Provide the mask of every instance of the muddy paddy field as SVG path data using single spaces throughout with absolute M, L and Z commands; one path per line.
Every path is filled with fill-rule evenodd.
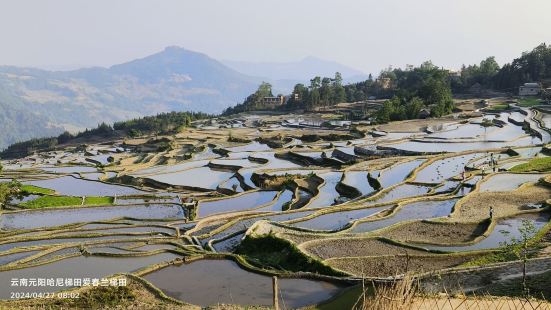
M 548 255 L 551 184 L 545 171 L 531 171 L 526 163 L 547 158 L 546 145 L 551 139 L 542 112 L 516 108 L 497 113 L 475 111 L 441 119 L 407 121 L 375 126 L 337 122 L 326 124 L 307 116 L 245 115 L 209 124 L 199 123 L 173 136 L 121 140 L 103 144 L 73 147 L 4 162 L 0 183 L 14 179 L 22 182 L 22 195 L 9 202 L 0 212 L 0 307 L 25 307 L 27 300 L 13 301 L 12 292 L 27 293 L 40 292 L 86 292 L 95 285 L 73 281 L 81 278 L 96 283 L 123 278 L 128 282 L 128 293 L 141 295 L 134 301 L 193 308 L 219 304 L 272 306 L 272 275 L 279 278 L 280 299 L 290 308 L 314 306 L 340 296 L 366 279 L 381 283 L 408 273 L 423 279 L 435 274 L 451 274 L 494 263 L 486 259 L 499 252 L 503 243 L 519 237 L 519 226 L 530 221 L 538 232 L 532 237 L 543 240 L 532 259 L 545 259 Z M 47 281 L 44 287 L 13 287 L 13 280 L 31 278 L 71 278 L 58 285 Z M 480 289 L 480 283 L 465 282 L 464 290 Z M 170 148 L 157 152 L 157 141 L 169 142 Z

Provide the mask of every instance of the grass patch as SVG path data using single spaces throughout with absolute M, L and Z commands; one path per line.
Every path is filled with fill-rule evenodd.
M 508 104 L 503 103 L 501 104 L 497 104 L 490 107 L 491 110 L 495 110 L 500 111 L 506 110 L 510 108 L 510 105 Z
M 522 107 L 530 107 L 538 105 L 540 105 L 540 99 L 536 97 L 531 97 L 529 98 L 524 98 L 519 100 L 519 104 L 518 105 Z
M 526 163 L 520 164 L 511 168 L 510 171 L 513 172 L 529 172 L 533 171 L 542 172 L 546 172 L 551 171 L 551 157 L 546 157 L 542 158 L 537 158 L 533 159 Z
M 55 191 L 54 190 L 45 188 L 39 187 L 32 185 L 22 185 L 21 187 L 21 191 L 26 194 L 35 194 L 50 195 L 55 193 Z
M 295 245 L 288 241 L 276 237 L 271 235 L 254 238 L 248 237 L 243 240 L 236 251 L 237 254 L 241 254 L 250 263 L 261 268 L 273 268 L 281 270 L 296 272 L 300 271 L 318 273 L 338 276 L 342 275 L 323 263 L 302 253 Z
M 42 197 L 22 203 L 21 206 L 28 208 L 34 209 L 39 208 L 58 207 L 63 206 L 76 206 L 81 205 L 82 201 L 82 197 L 64 196 L 42 196 Z M 85 200 L 84 205 L 112 205 L 114 201 L 112 197 L 86 197 Z
M 517 259 L 519 259 L 512 254 L 500 251 L 501 252 L 492 253 L 479 257 L 471 261 L 464 263 L 459 266 L 464 267 L 476 267 L 491 264 L 503 262 L 512 261 Z

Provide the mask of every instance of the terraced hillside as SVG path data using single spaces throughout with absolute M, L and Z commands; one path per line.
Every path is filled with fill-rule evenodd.
M 503 283 L 522 276 L 518 263 L 503 255 L 502 244 L 516 238 L 523 223 L 532 223 L 538 234 L 529 236 L 541 241 L 531 252 L 528 264 L 531 275 L 545 274 L 551 267 L 549 240 L 551 183 L 546 170 L 517 172 L 535 160 L 545 160 L 550 136 L 537 112 L 515 107 L 502 113 L 471 112 L 440 119 L 406 121 L 379 126 L 341 122 L 330 128 L 316 126 L 319 115 L 305 115 L 301 122 L 288 115 L 241 115 L 231 118 L 198 122 L 174 136 L 130 139 L 51 152 L 2 163 L 4 169 L 0 181 L 16 179 L 22 182 L 22 195 L 11 200 L 0 213 L 0 298 L 10 300 L 11 282 L 29 278 L 87 279 L 92 283 L 117 284 L 121 278 L 129 282 L 125 307 L 138 302 L 194 308 L 222 303 L 228 304 L 272 306 L 272 276 L 279 276 L 280 298 L 289 309 L 315 305 L 355 290 L 350 288 L 368 278 L 380 284 L 409 273 L 418 278 L 427 292 L 488 291 L 488 283 Z M 70 280 L 59 284 L 46 281 L 40 291 L 80 293 L 87 297 L 92 286 Z M 17 291 L 34 298 L 35 286 L 18 286 Z M 0 307 L 24 307 L 29 301 L 0 302 Z M 158 152 L 159 140 L 170 146 Z M 69 306 L 80 306 L 73 301 L 63 300 Z

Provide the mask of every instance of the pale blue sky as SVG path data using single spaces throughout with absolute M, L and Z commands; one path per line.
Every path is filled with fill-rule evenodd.
M 0 64 L 12 65 L 68 67 L 84 65 L 111 65 L 147 55 L 161 50 L 167 45 L 176 45 L 202 52 L 219 59 L 280 62 L 297 60 L 309 55 L 337 61 L 364 71 L 376 73 L 389 65 L 416 64 L 431 58 L 435 64 L 457 69 L 462 63 L 474 63 L 489 55 L 495 55 L 499 63 L 507 62 L 542 42 L 551 43 L 551 0 L 545 0 L 342 0 L 150 0 L 0 0 Z

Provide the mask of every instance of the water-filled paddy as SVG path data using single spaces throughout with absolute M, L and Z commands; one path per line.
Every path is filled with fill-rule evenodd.
M 256 222 L 262 220 L 266 220 L 274 222 L 283 222 L 292 220 L 304 217 L 314 212 L 313 210 L 304 211 L 278 214 L 274 215 L 264 215 L 256 216 L 244 219 L 238 221 L 234 224 L 220 232 L 213 235 L 210 239 L 220 239 L 231 234 L 248 229 L 251 226 Z
M 74 173 L 86 173 L 97 172 L 97 168 L 93 167 L 85 166 L 65 166 L 63 167 L 42 167 L 41 169 L 45 171 L 57 173 L 65 173 L 69 174 Z
M 432 134 L 426 136 L 429 138 L 452 139 L 469 139 L 474 137 L 487 135 L 498 129 L 496 127 L 492 127 L 488 128 L 477 124 L 466 124 L 464 125 L 459 125 L 453 129 L 439 132 Z
M 240 268 L 235 262 L 227 260 L 200 260 L 187 265 L 175 266 L 169 266 L 143 277 L 159 288 L 169 296 L 187 302 L 205 307 L 210 305 L 222 303 L 231 304 L 272 306 L 272 281 L 271 277 L 250 272 Z M 321 302 L 330 298 L 339 292 L 343 287 L 328 282 L 303 279 L 292 279 L 280 278 L 279 283 L 281 299 L 288 308 L 297 308 Z
M 536 182 L 546 175 L 540 174 L 499 174 L 490 177 L 480 184 L 480 191 L 483 192 L 510 191 L 516 189 L 523 184 L 529 182 L 531 183 Z
M 357 233 L 373 231 L 379 229 L 384 228 L 403 221 L 428 219 L 446 216 L 450 214 L 457 200 L 458 199 L 449 199 L 451 200 L 435 201 L 423 201 L 411 203 L 403 206 L 392 216 L 382 219 L 373 221 L 358 223 L 352 228 L 350 232 Z
M 213 244 L 214 249 L 218 252 L 231 252 L 238 246 L 245 234 L 243 233 L 237 235 L 218 242 L 214 243 Z
M 269 146 L 265 144 L 262 144 L 256 141 L 253 141 L 252 143 L 240 146 L 233 147 L 227 148 L 226 149 L 231 152 L 259 152 L 271 150 Z
M 392 201 L 409 197 L 420 196 L 428 193 L 433 187 L 411 184 L 401 184 L 385 193 L 381 193 L 381 196 L 369 201 L 368 204 L 377 204 Z
M 132 272 L 147 266 L 165 261 L 171 261 L 179 256 L 169 253 L 164 253 L 155 255 L 140 257 L 131 257 L 121 258 L 98 256 L 81 256 L 70 258 L 44 265 L 22 269 L 6 271 L 0 272 L 0 299 L 9 299 L 13 289 L 10 285 L 11 279 L 30 278 L 68 278 L 75 279 L 90 278 L 88 279 L 105 277 L 112 274 L 126 272 Z M 71 286 L 66 286 L 64 282 L 62 286 L 53 285 L 48 285 L 40 287 L 40 291 L 47 292 L 55 292 L 73 287 Z M 16 288 L 18 292 L 36 292 L 38 287 L 28 286 L 20 286 Z
M 91 243 L 96 242 L 109 240 L 124 239 L 128 239 L 139 238 L 144 239 L 151 238 L 151 235 L 141 234 L 143 235 L 117 235 L 101 236 L 85 238 L 50 238 L 37 240 L 8 243 L 4 243 L 0 244 L 0 251 L 7 251 L 14 248 L 19 247 L 25 247 L 47 245 L 54 245 L 70 243 L 77 243 L 81 244 L 89 242 Z
M 309 208 L 317 208 L 330 206 L 334 204 L 336 199 L 341 196 L 336 190 L 337 183 L 341 180 L 342 176 L 342 172 L 329 172 L 325 173 L 319 174 L 320 177 L 324 179 L 325 183 L 321 187 L 318 194 L 313 198 L 307 206 Z
M 218 213 L 251 209 L 261 206 L 272 201 L 277 193 L 273 191 L 257 191 L 255 192 L 247 193 L 234 197 L 209 201 L 200 202 L 197 213 L 198 217 L 203 217 Z
M 416 168 L 420 166 L 426 160 L 420 159 L 398 164 L 391 167 L 380 172 L 379 181 L 384 189 L 401 182 Z
M 62 177 L 44 180 L 28 181 L 23 183 L 54 190 L 62 195 L 73 196 L 110 196 L 137 195 L 146 193 L 146 192 L 130 187 L 112 184 L 109 184 L 81 179 L 69 176 Z
M 462 155 L 451 157 L 436 161 L 430 164 L 419 171 L 418 172 L 415 179 L 416 182 L 429 183 L 439 183 L 445 180 L 458 175 L 464 170 L 468 162 L 478 157 L 485 155 L 485 153 L 471 153 L 473 154 Z
M 239 193 L 244 191 L 242 187 L 241 188 L 241 183 L 238 178 L 234 176 L 234 177 L 231 178 L 219 185 L 219 188 L 233 191 L 234 192 Z
M 254 210 L 256 211 L 283 211 L 284 206 L 292 201 L 294 193 L 286 188 L 279 196 L 277 200 L 273 203 L 265 207 Z
M 198 168 L 194 168 L 178 172 L 168 173 L 150 176 L 148 177 L 155 181 L 171 185 L 188 187 L 206 189 L 215 190 L 220 184 L 233 176 L 234 172 L 226 170 L 217 169 L 206 167 L 200 167 Z
M 27 252 L 22 252 L 11 254 L 5 255 L 1 255 L 0 258 L 0 266 L 3 265 L 34 255 L 40 252 L 38 251 L 25 251 Z
M 362 195 L 367 195 L 372 193 L 376 190 L 369 184 L 367 176 L 369 172 L 367 171 L 345 171 L 345 177 L 343 181 L 344 184 L 351 186 L 359 190 Z
M 149 205 L 145 206 L 104 207 L 69 208 L 37 210 L 7 213 L 0 214 L 0 228 L 9 230 L 16 229 L 29 229 L 43 227 L 50 227 L 83 222 L 100 221 L 123 217 L 142 219 L 180 219 L 184 218 L 184 213 L 180 205 Z
M 522 238 L 518 228 L 521 227 L 523 220 L 527 220 L 531 222 L 538 231 L 540 229 L 549 222 L 551 215 L 547 213 L 541 213 L 539 214 L 526 214 L 504 219 L 500 219 L 490 234 L 479 242 L 470 245 L 458 246 L 447 246 L 425 245 L 418 245 L 420 246 L 429 249 L 445 251 L 469 251 L 499 248 L 505 242 L 510 242 L 514 237 L 518 240 Z
M 455 142 L 457 143 L 450 142 L 444 143 L 440 141 L 425 142 L 415 141 L 409 141 L 388 145 L 388 146 L 401 150 L 425 153 L 435 153 L 456 152 L 471 151 L 489 149 L 501 148 L 509 146 L 526 146 L 540 144 L 543 142 L 538 138 L 529 136 L 520 138 L 513 141 L 501 142 Z
M 247 168 L 256 167 L 260 165 L 259 163 L 251 161 L 247 159 L 215 159 L 217 160 L 212 160 L 210 163 L 214 165 L 222 166 L 239 167 Z
M 162 166 L 156 166 L 136 171 L 131 173 L 132 176 L 136 176 L 141 177 L 149 175 L 157 174 L 170 173 L 201 167 L 206 165 L 211 161 L 207 160 L 199 160 L 197 161 L 189 161 L 174 165 Z
M 336 212 L 324 214 L 307 220 L 290 224 L 289 225 L 296 227 L 304 228 L 312 230 L 324 230 L 328 231 L 339 230 L 343 228 L 351 222 L 360 219 L 368 217 L 384 210 L 388 210 L 392 206 L 382 206 L 384 207 L 367 208 L 355 210 Z

